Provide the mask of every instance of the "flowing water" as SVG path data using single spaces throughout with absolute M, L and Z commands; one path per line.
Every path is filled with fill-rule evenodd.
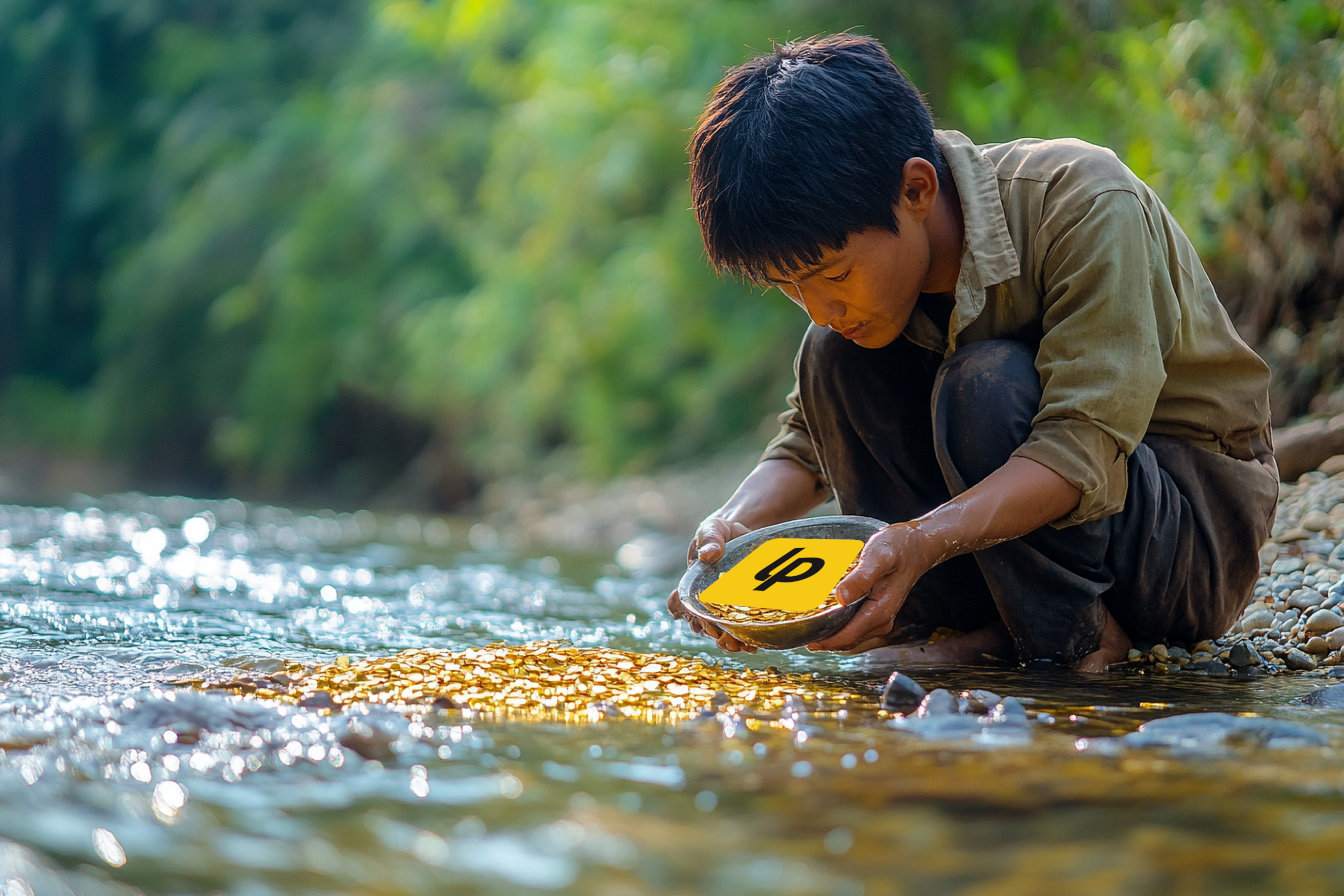
M 995 716 L 890 717 L 877 709 L 881 674 L 851 659 L 806 653 L 725 656 L 667 616 L 662 602 L 674 579 L 628 575 L 604 557 L 544 557 L 502 548 L 492 529 L 369 514 L 298 516 L 271 508 L 125 496 L 70 510 L 0 507 L 0 895 L 89 893 L 372 894 L 453 893 L 701 894 L 1340 893 L 1344 882 L 1344 713 L 1304 706 L 1299 698 L 1330 680 L 1290 676 L 1244 681 L 1178 675 L 1079 676 L 994 670 L 910 670 L 927 688 L 982 688 L 1013 697 Z M 696 656 L 723 669 L 777 667 L 793 681 L 858 695 L 847 703 L 812 696 L 769 711 L 710 707 L 690 716 L 632 720 L 613 714 L 526 720 L 469 711 L 403 712 L 377 706 L 342 712 L 195 690 L 182 682 L 271 675 L 295 662 L 311 666 L 423 648 L 454 650 L 542 639 L 587 647 Z M 1243 713 L 1198 723 L 1133 731 L 1154 718 L 1200 712 Z M 369 736 L 352 749 L 353 725 Z

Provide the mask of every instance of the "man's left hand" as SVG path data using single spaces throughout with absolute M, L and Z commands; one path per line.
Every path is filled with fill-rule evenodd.
M 858 652 L 882 645 L 893 628 L 895 617 L 915 582 L 942 557 L 933 556 L 937 547 L 916 522 L 895 524 L 882 530 L 870 538 L 860 555 L 858 564 L 837 584 L 836 595 L 840 603 L 849 605 L 867 595 L 867 599 L 844 628 L 826 639 L 808 645 L 809 649 L 846 652 Z

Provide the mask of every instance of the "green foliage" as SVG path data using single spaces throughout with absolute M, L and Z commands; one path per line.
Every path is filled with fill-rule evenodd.
M 1212 263 L 1235 282 L 1232 306 L 1255 333 L 1332 318 L 1339 295 L 1340 144 L 1340 0 L 1122 4 L 1105 0 L 845 0 L 343 0 L 316 5 L 298 0 L 14 0 L 0 13 L 0 188 L 0 309 L 0 377 L 8 377 L 0 425 L 48 445 L 97 446 L 146 472 L 207 487 L 281 494 L 340 481 L 349 501 L 367 499 L 422 448 L 441 479 L 461 457 L 476 477 L 516 472 L 544 463 L 604 475 L 690 458 L 724 445 L 779 408 L 803 320 L 787 301 L 711 276 L 688 207 L 684 147 L 702 104 L 724 68 L 780 39 L 854 27 L 880 37 L 928 96 L 941 121 L 982 141 L 1066 134 L 1113 145 L 1171 202 Z
M 1340 384 L 1344 356 L 1338 342 L 1340 304 L 1344 294 L 1344 3 L 1339 0 L 1294 0 L 1272 3 L 1210 1 L 1190 9 L 1188 18 L 1122 34 L 1115 44 L 1123 64 L 1098 85 L 1112 106 L 1136 110 L 1124 151 L 1131 166 L 1164 196 L 1221 279 L 1221 294 L 1248 339 L 1260 345 L 1272 331 L 1279 335 L 1264 346 L 1277 373 L 1274 397 L 1276 420 L 1302 413 L 1316 390 Z

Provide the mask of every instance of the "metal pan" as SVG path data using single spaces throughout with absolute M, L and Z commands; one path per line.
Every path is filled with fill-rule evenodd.
M 837 515 L 794 520 L 760 529 L 734 539 L 727 544 L 722 558 L 716 563 L 708 564 L 697 561 L 690 566 L 680 581 L 678 588 L 679 598 L 688 613 L 729 633 L 744 643 L 757 647 L 780 650 L 792 649 L 829 637 L 844 627 L 857 611 L 863 599 L 846 606 L 832 606 L 813 614 L 775 622 L 733 622 L 718 617 L 699 600 L 700 594 L 722 575 L 751 553 L 759 545 L 773 538 L 868 539 L 888 524 L 870 517 Z

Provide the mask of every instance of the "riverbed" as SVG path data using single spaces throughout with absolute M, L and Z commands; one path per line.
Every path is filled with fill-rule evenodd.
M 1339 893 L 1344 862 L 1344 714 L 1303 700 L 1336 682 L 1324 674 L 1231 678 L 1134 670 L 1091 676 L 998 669 L 907 670 L 928 690 L 947 689 L 951 703 L 906 717 L 879 709 L 883 671 L 853 659 L 799 652 L 726 656 L 664 611 L 674 577 L 639 574 L 606 553 L 543 555 L 514 547 L 480 522 L 357 514 L 307 514 L 241 503 L 125 495 L 65 508 L 0 507 L 0 894 L 202 893 L 257 894 L 949 894 Z M 269 677 L 300 667 L 340 667 L 409 650 L 464 651 L 546 642 L 572 648 L 684 656 L 723 676 L 745 668 L 776 676 L 799 694 L 769 708 L 715 700 L 660 714 L 602 711 L 521 717 L 451 706 L 337 708 L 203 689 L 203 683 Z M 957 696 L 978 689 L 1006 698 L 993 709 Z M 1194 721 L 1152 722 L 1202 712 Z

